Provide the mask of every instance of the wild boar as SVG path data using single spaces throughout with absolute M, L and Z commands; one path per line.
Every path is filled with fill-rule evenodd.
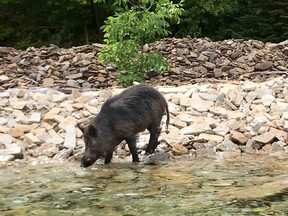
M 150 133 L 150 139 L 145 153 L 150 154 L 154 152 L 158 143 L 158 138 L 161 131 L 160 125 L 162 117 L 166 112 L 167 117 L 166 124 L 166 130 L 168 130 L 169 116 L 168 106 L 164 97 L 155 89 L 146 84 L 140 84 L 128 88 L 121 93 L 107 100 L 103 105 L 99 113 L 86 128 L 82 128 L 85 144 L 85 149 L 84 154 L 81 160 L 81 166 L 86 167 L 91 166 L 98 158 L 103 157 L 105 158 L 105 164 L 110 163 L 112 158 L 114 149 L 118 145 L 124 140 L 127 142 L 131 153 L 133 162 L 139 162 L 136 145 L 137 134 L 147 128 Z

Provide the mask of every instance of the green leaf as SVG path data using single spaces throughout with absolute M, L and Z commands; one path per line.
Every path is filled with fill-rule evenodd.
M 108 18 L 103 28 L 105 41 L 108 46 L 101 50 L 99 57 L 100 60 L 106 63 L 113 63 L 117 68 L 119 82 L 126 86 L 131 85 L 133 81 L 144 82 L 147 72 L 152 70 L 158 73 L 169 70 L 169 62 L 158 52 L 143 53 L 142 46 L 146 43 L 152 42 L 160 37 L 167 36 L 171 32 L 166 28 L 170 27 L 169 21 L 179 21 L 183 11 L 182 6 L 183 1 L 180 1 L 180 3 L 176 4 L 168 0 L 162 0 L 158 1 L 152 0 L 139 0 L 132 3 L 124 0 L 118 0 L 114 3 L 121 7 L 122 7 L 115 15 Z

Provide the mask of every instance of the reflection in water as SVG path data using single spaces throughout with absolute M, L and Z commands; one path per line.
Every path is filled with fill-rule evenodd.
M 255 199 L 237 200 L 237 203 L 233 203 L 234 206 L 238 206 L 236 207 L 243 210 L 241 211 L 245 211 L 245 209 L 257 209 L 259 212 L 260 210 L 267 215 L 269 212 L 271 216 L 272 215 L 287 215 L 288 213 L 288 209 L 287 205 L 288 201 L 288 188 L 283 189 L 279 192 L 263 197 Z M 277 208 L 274 207 L 278 206 L 277 207 Z
M 180 159 L 153 166 L 141 164 L 137 165 L 121 161 L 106 165 L 98 164 L 86 169 L 80 168 L 78 163 L 66 162 L 53 162 L 45 164 L 20 164 L 0 169 L 0 207 L 1 215 L 7 216 L 30 215 L 106 215 L 117 216 L 123 215 L 127 216 L 140 215 L 221 215 L 286 215 L 288 211 L 288 161 L 258 156 L 244 156 L 235 161 L 202 158 Z

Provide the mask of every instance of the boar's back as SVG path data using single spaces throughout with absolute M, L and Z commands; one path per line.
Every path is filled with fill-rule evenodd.
M 123 133 L 127 134 L 127 132 L 133 134 L 143 131 L 147 128 L 152 124 L 160 124 L 161 119 L 165 111 L 167 105 L 164 97 L 155 89 L 145 84 L 140 84 L 129 88 L 125 90 L 121 93 L 107 100 L 104 104 L 100 112 L 96 118 L 96 125 L 106 122 L 108 127 L 113 130 L 119 133 L 123 132 Z

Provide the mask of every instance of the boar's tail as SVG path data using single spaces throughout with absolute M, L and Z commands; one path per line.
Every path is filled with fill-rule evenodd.
M 169 114 L 168 104 L 166 102 L 166 117 L 167 115 L 166 122 L 166 133 L 168 133 L 169 132 L 168 127 L 170 119 Z

